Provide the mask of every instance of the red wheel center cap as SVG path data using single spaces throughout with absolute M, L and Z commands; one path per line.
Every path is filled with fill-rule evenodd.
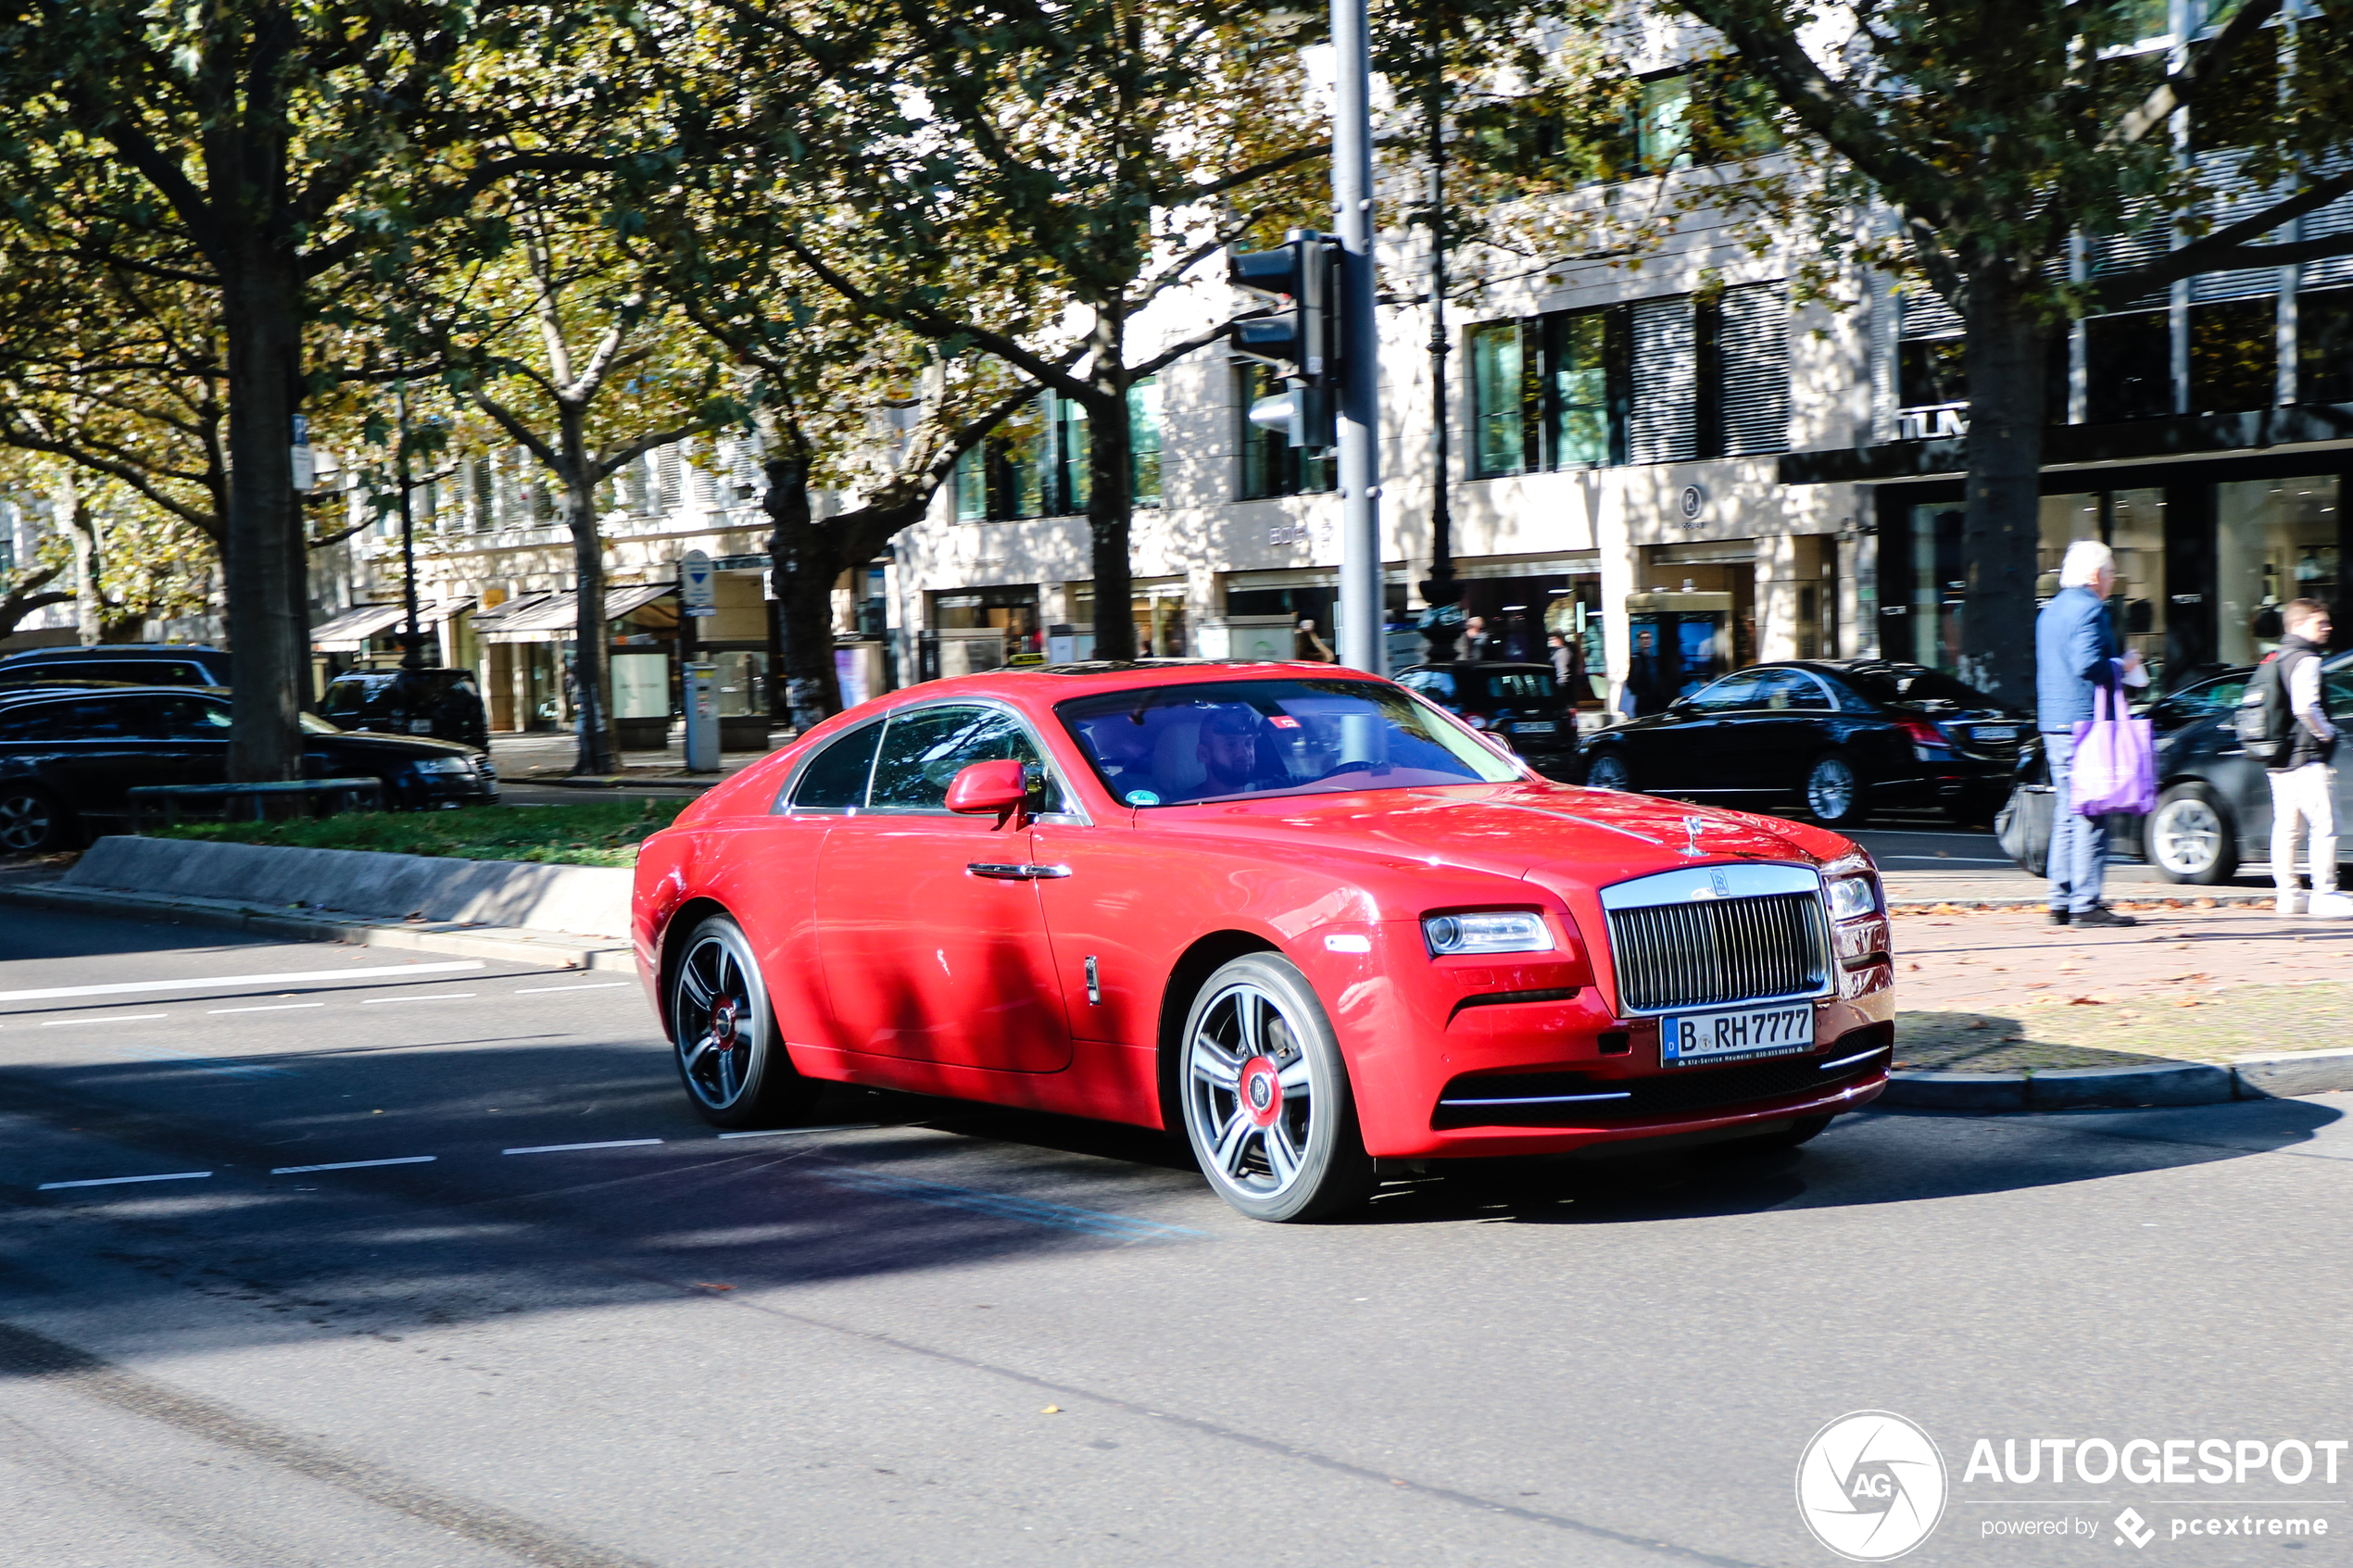
M 735 1002 L 731 999 L 720 1001 L 713 1009 L 711 1016 L 710 1030 L 715 1041 L 731 1044 L 736 1035 L 736 1010 Z
M 1249 1059 L 1241 1068 L 1239 1080 L 1239 1091 L 1241 1109 L 1258 1127 L 1270 1127 L 1281 1111 L 1282 1089 L 1275 1063 L 1264 1055 Z

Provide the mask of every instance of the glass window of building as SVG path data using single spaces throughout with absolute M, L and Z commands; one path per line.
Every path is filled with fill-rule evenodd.
M 1530 366 L 1521 321 L 1510 320 L 1481 325 L 1470 331 L 1473 404 L 1473 463 L 1476 475 L 1489 477 L 1521 473 L 1529 467 L 1529 419 L 1531 402 Z
M 1565 468 L 1594 467 L 1623 460 L 1621 427 L 1610 375 L 1608 318 L 1599 311 L 1550 317 L 1551 375 L 1556 428 L 1555 466 Z
M 2353 403 L 2353 287 L 2300 292 L 2296 298 L 2296 402 L 2309 404 Z
M 1336 487 L 1336 454 L 1329 450 L 1314 454 L 1292 447 L 1285 432 L 1255 424 L 1247 418 L 1252 406 L 1261 399 L 1283 395 L 1288 388 L 1271 368 L 1255 362 L 1236 366 L 1238 393 L 1242 500 L 1327 492 Z
M 2189 412 L 2220 413 L 2269 408 L 2276 401 L 2277 373 L 2278 307 L 2272 296 L 2195 303 L 2188 311 Z
M 2041 505 L 2036 595 L 2041 603 L 2059 592 L 2059 570 L 2068 546 L 2076 539 L 2102 540 L 2109 545 L 2116 557 L 2116 583 L 2109 601 L 2115 627 L 2125 648 L 2139 652 L 2159 685 L 2163 677 L 2167 600 L 2164 539 L 2165 498 L 2161 489 L 2134 489 L 2044 496 Z
M 1133 502 L 1139 506 L 1160 506 L 1163 500 L 1162 470 L 1162 394 L 1156 378 L 1146 378 L 1130 387 L 1127 397 L 1133 476 Z
M 2335 474 L 2221 483 L 2216 490 L 2217 659 L 2226 664 L 2254 663 L 2277 646 L 2283 634 L 2279 606 L 2295 597 L 2312 597 L 2337 605 L 2343 580 L 2340 555 L 2340 480 Z
M 1693 77 L 1685 70 L 1671 74 L 1651 78 L 1641 82 L 1637 128 L 1637 155 L 1642 172 L 1652 174 L 1689 168 L 1692 162 L 1690 119 Z
M 2167 416 L 2174 412 L 2171 323 L 2167 310 L 2150 310 L 2094 317 L 2084 322 L 2087 374 L 2087 419 L 2094 424 Z

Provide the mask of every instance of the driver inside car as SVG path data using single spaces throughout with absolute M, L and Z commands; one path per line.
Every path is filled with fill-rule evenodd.
M 1200 793 L 1210 797 L 1245 793 L 1290 784 L 1290 774 L 1270 758 L 1262 745 L 1265 730 L 1265 722 L 1255 710 L 1245 705 L 1222 705 L 1211 709 L 1202 723 L 1198 757 L 1205 775 Z

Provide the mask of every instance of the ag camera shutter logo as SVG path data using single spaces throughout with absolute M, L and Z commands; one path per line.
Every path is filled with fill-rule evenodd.
M 1815 1434 L 1802 1455 L 1796 1475 L 1796 1496 L 1801 1513 L 1813 1535 L 1831 1551 L 1851 1561 L 1872 1562 L 1891 1561 L 1913 1549 L 1934 1532 L 1947 1499 L 1948 1479 L 1942 1455 L 1924 1430 L 1902 1416 L 1881 1411 L 1861 1411 L 1840 1417 Z

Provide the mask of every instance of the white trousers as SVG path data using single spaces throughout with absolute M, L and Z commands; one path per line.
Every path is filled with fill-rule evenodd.
M 2295 859 L 2300 832 L 2309 830 L 2309 850 L 2311 888 L 2316 892 L 2334 891 L 2337 882 L 2336 838 L 2334 794 L 2334 769 L 2329 764 L 2316 761 L 2292 770 L 2268 771 L 2273 810 L 2271 858 L 2275 884 L 2283 892 L 2297 891 Z

